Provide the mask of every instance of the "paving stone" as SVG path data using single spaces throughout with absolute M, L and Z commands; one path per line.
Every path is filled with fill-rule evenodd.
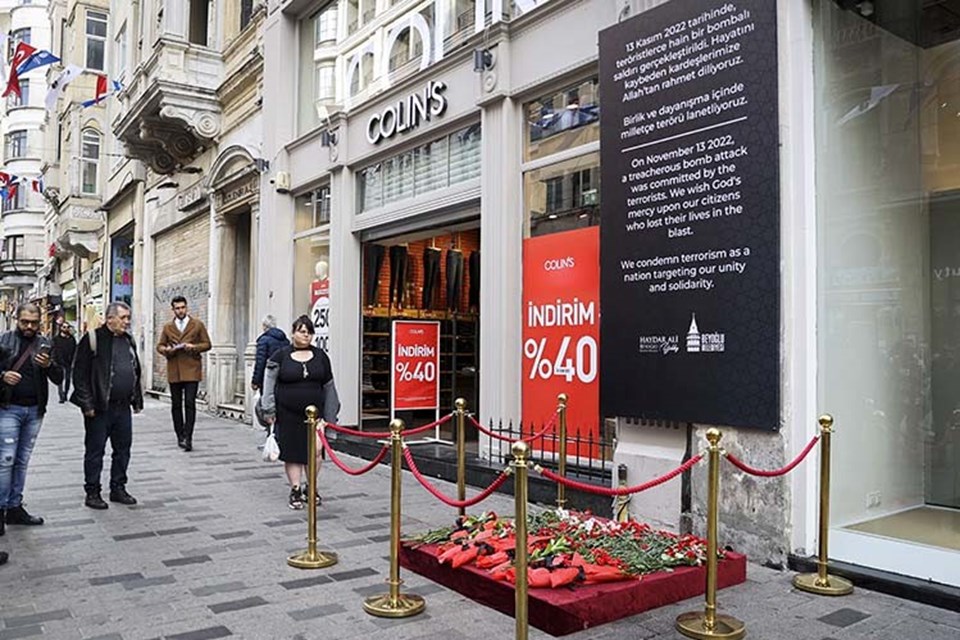
M 301 609 L 288 612 L 288 615 L 292 618 L 299 621 L 313 619 L 347 611 L 345 607 L 339 604 L 335 603 L 333 604 L 317 606 L 306 609 Z
M 17 638 L 24 638 L 38 636 L 43 634 L 43 628 L 39 625 L 33 625 L 31 626 L 25 626 L 0 630 L 0 640 L 11 640 Z
M 161 585 L 172 584 L 176 582 L 176 578 L 172 575 L 168 575 L 151 578 L 146 578 L 135 580 L 126 581 L 122 583 L 124 589 L 131 590 L 146 588 L 148 588 Z
M 228 637 L 233 635 L 231 631 L 226 627 L 222 626 L 209 627 L 192 631 L 165 636 L 166 640 L 213 640 L 219 638 Z
M 243 590 L 249 587 L 243 582 L 237 581 L 205 586 L 189 590 L 194 596 L 203 597 L 221 593 L 225 593 Z
M 817 618 L 822 622 L 837 627 L 847 627 L 862 621 L 870 617 L 870 614 L 859 611 L 849 608 L 844 608 L 835 611 L 827 615 Z
M 98 577 L 89 579 L 89 583 L 94 586 L 117 583 L 134 580 L 141 580 L 145 577 L 140 572 L 136 573 L 129 573 Z
M 255 596 L 246 598 L 209 605 L 207 606 L 213 613 L 217 614 L 231 611 L 235 611 L 268 604 L 268 602 L 259 596 Z
M 211 562 L 212 560 L 208 555 L 200 555 L 198 556 L 192 556 L 181 558 L 176 558 L 162 561 L 165 566 L 172 567 Z

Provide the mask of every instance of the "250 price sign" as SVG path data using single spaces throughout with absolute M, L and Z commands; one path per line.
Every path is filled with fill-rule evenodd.
M 544 425 L 556 411 L 558 394 L 568 394 L 568 434 L 599 439 L 599 407 L 599 232 L 595 227 L 529 238 L 524 241 L 523 272 L 523 352 L 522 415 L 524 424 Z M 552 448 L 548 441 L 544 448 Z

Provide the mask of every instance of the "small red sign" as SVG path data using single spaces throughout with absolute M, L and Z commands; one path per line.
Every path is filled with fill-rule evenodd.
M 393 325 L 392 340 L 392 408 L 394 412 L 403 410 L 438 409 L 439 400 L 440 324 L 435 321 L 395 321 Z

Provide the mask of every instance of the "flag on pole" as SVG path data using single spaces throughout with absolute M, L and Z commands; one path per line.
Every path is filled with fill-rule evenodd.
M 60 97 L 62 96 L 67 86 L 71 82 L 82 74 L 83 69 L 76 65 L 70 64 L 65 67 L 54 79 L 51 83 L 45 100 L 45 104 L 47 111 L 54 112 Z
M 17 74 L 22 75 L 37 68 L 55 63 L 61 59 L 46 50 L 36 50 L 23 64 L 18 67 Z
M 31 183 L 32 190 L 37 193 L 44 193 L 44 183 L 43 176 L 39 175 L 36 179 L 32 180 Z
M 19 69 L 37 50 L 27 43 L 20 41 L 17 45 L 11 60 L 8 82 L 5 90 L 1 97 L 5 97 L 12 92 L 19 97 L 21 96 L 19 81 Z
M 85 108 L 98 104 L 107 97 L 121 91 L 123 87 L 117 80 L 108 80 L 107 76 L 98 74 L 95 92 L 95 96 L 93 99 L 84 101 L 81 105 Z

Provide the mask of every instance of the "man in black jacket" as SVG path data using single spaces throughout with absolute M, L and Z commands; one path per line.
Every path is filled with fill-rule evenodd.
M 0 336 L 0 536 L 5 532 L 5 524 L 18 525 L 43 525 L 43 518 L 31 515 L 23 507 L 22 500 L 28 464 L 41 426 L 48 399 L 48 380 L 59 385 L 64 371 L 51 357 L 52 347 L 47 339 L 39 335 L 40 321 L 40 308 L 34 304 L 23 304 L 16 310 L 17 328 Z
M 132 442 L 132 411 L 138 413 L 143 409 L 140 364 L 134 340 L 128 333 L 131 312 L 129 306 L 121 302 L 113 302 L 107 308 L 104 326 L 89 332 L 80 340 L 75 357 L 73 374 L 74 390 L 70 400 L 83 411 L 85 429 L 84 486 L 86 494 L 85 505 L 94 509 L 105 509 L 109 506 L 101 497 L 101 475 L 106 442 L 109 438 L 113 450 L 110 477 L 110 501 L 128 505 L 135 505 L 137 500 L 126 491 L 127 473 Z
M 76 348 L 76 341 L 73 335 L 71 326 L 64 318 L 59 326 L 59 330 L 53 339 L 54 351 L 54 359 L 60 364 L 64 371 L 63 380 L 59 385 L 59 391 L 60 403 L 64 403 L 68 398 L 72 374 L 72 366 Z

